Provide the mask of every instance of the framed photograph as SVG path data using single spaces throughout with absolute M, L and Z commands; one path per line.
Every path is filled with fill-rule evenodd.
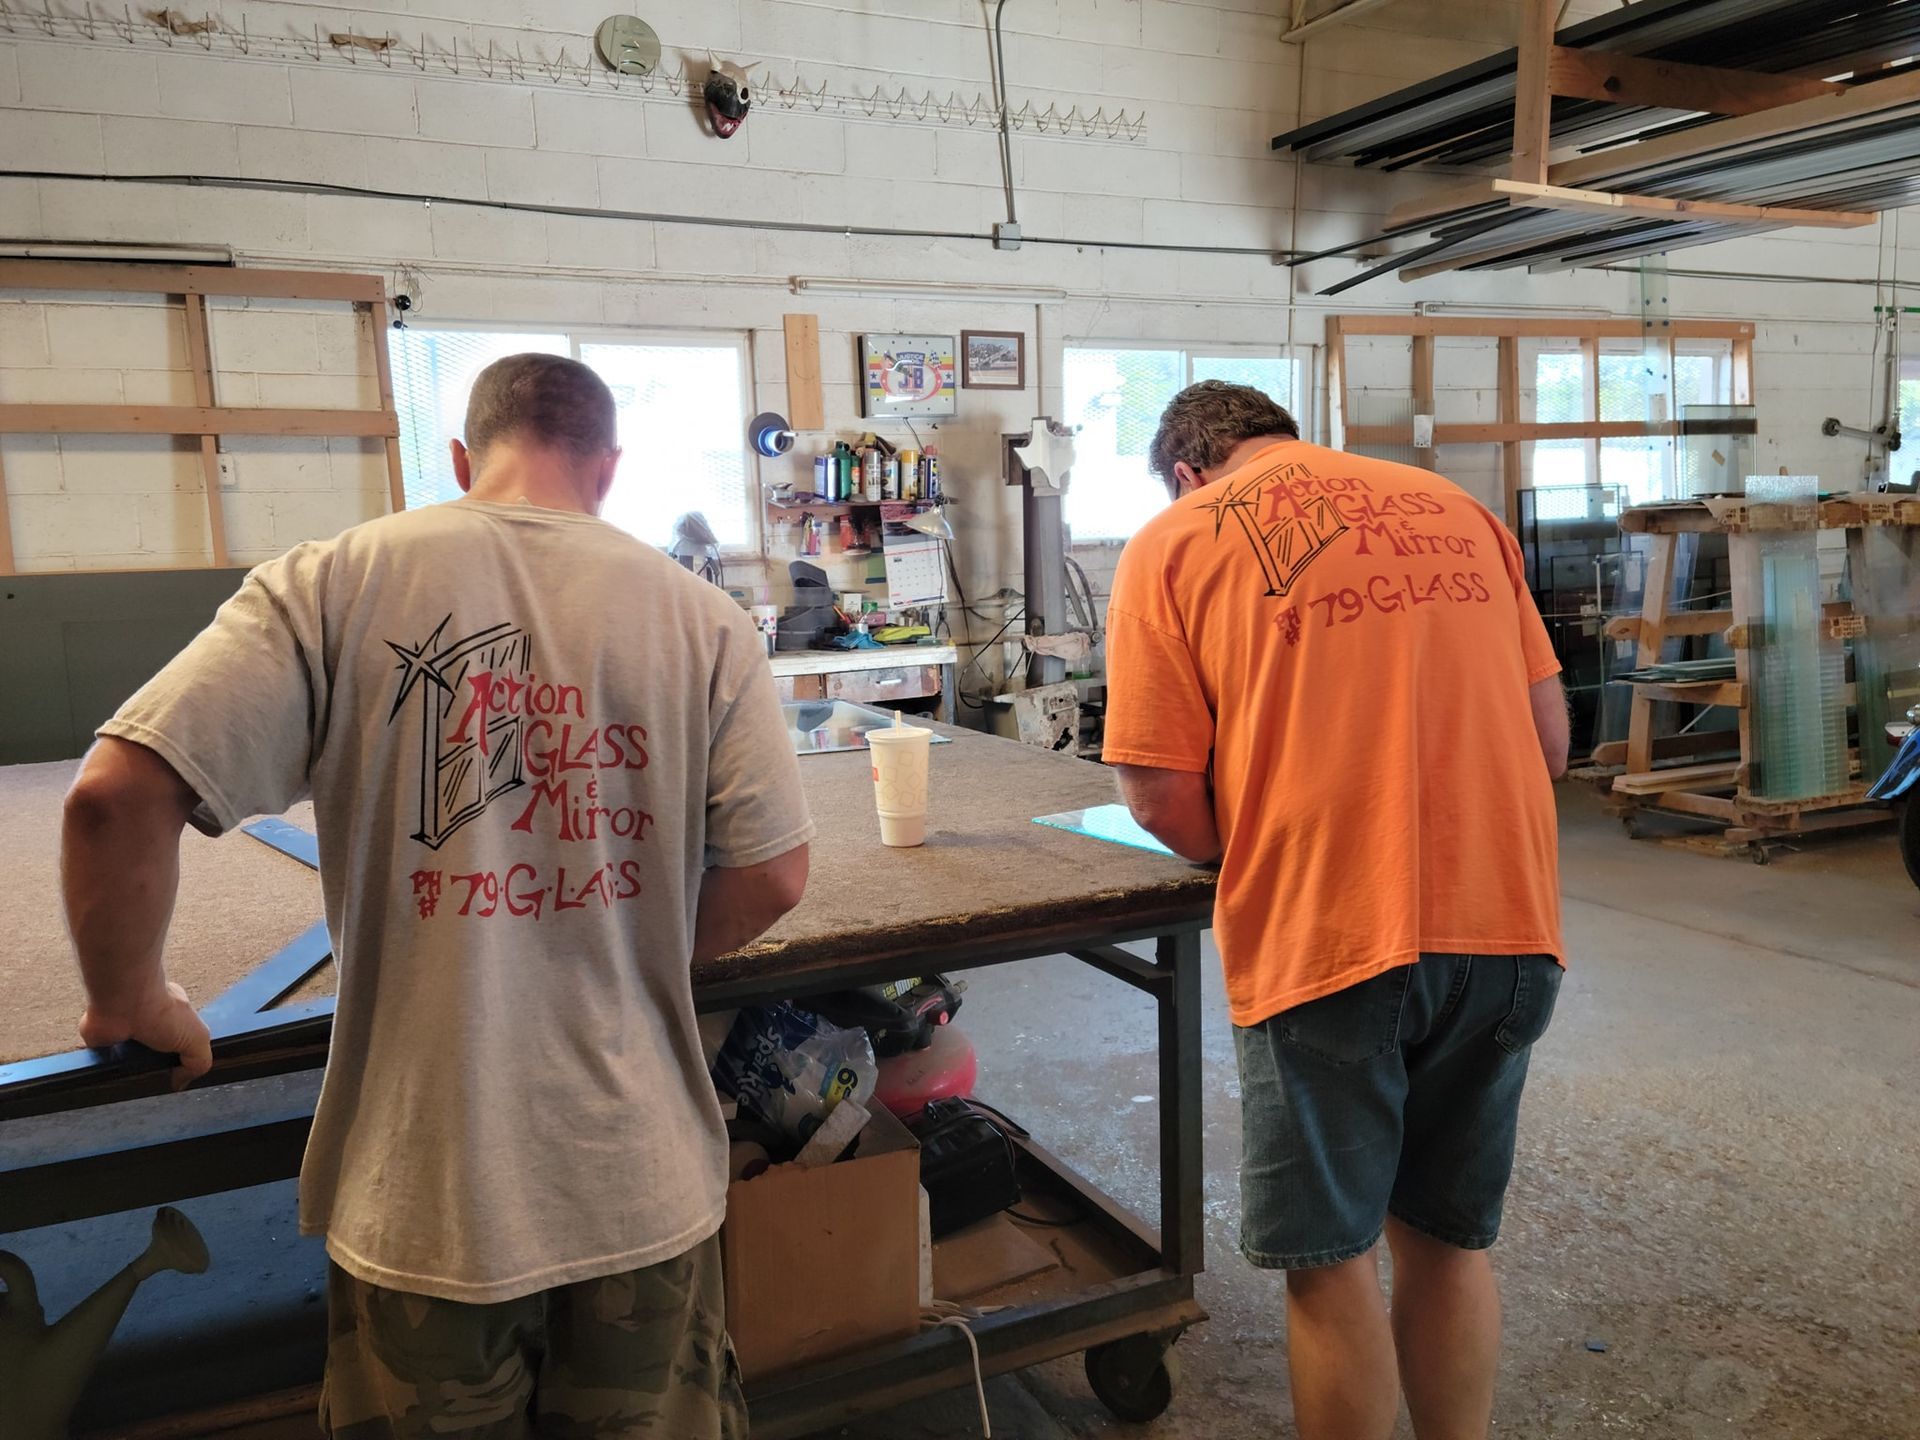
M 859 340 L 864 418 L 881 419 L 897 416 L 944 416 L 956 414 L 956 351 L 953 337 L 894 334 L 860 335 Z
M 966 388 L 1024 389 L 1024 334 L 1017 332 L 962 331 L 961 339 L 962 361 L 961 385 Z

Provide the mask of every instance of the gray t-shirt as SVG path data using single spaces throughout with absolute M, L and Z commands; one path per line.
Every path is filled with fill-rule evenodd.
M 331 1053 L 301 1179 L 302 1231 L 325 1234 L 333 1260 L 376 1286 L 483 1304 L 666 1260 L 714 1234 L 724 1211 L 727 1141 L 695 1023 L 689 964 L 702 869 L 757 865 L 814 835 L 762 642 L 732 600 L 638 540 L 593 517 L 538 508 L 462 501 L 382 518 L 258 567 L 205 631 L 99 731 L 148 746 L 168 760 L 202 799 L 194 823 L 213 834 L 313 795 L 326 914 L 340 973 Z

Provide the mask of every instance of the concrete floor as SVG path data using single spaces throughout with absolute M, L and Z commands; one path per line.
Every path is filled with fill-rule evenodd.
M 1626 837 L 1585 789 L 1561 788 L 1570 969 L 1553 1028 L 1536 1052 L 1503 1240 L 1495 1252 L 1508 1307 L 1495 1437 L 1646 1437 L 1651 1440 L 1920 1440 L 1920 892 L 1906 882 L 1888 831 L 1782 854 L 1767 868 Z M 1144 998 L 1070 960 L 975 973 L 961 1021 L 981 1052 L 981 1093 L 1028 1123 L 1040 1140 L 1144 1215 L 1157 1213 L 1155 1086 L 1152 1013 Z M 1169 1415 L 1148 1427 L 1121 1426 L 1094 1400 L 1074 1359 L 989 1384 L 995 1436 L 1033 1440 L 1122 1435 L 1185 1440 L 1291 1436 L 1280 1281 L 1237 1258 L 1238 1087 L 1217 967 L 1210 967 L 1205 1042 L 1208 1267 L 1198 1289 L 1213 1318 L 1180 1344 L 1184 1380 Z M 249 1348 L 252 1372 L 291 1386 L 311 1377 L 323 1324 L 318 1243 L 292 1236 L 293 1185 L 285 1183 L 185 1203 L 241 1286 L 215 1304 L 218 1335 L 199 1376 L 180 1363 L 186 1316 L 205 1343 L 213 1277 L 160 1276 L 135 1300 L 88 1409 L 140 1414 L 189 1402 L 191 1386 L 214 1387 L 235 1345 Z M 61 1313 L 146 1240 L 144 1215 L 0 1237 L 35 1265 L 49 1313 Z M 971 1390 L 827 1432 L 849 1440 L 939 1440 L 980 1434 Z M 246 1440 L 311 1440 L 310 1420 L 249 1430 Z M 8 1145 L 30 1145 L 32 1126 L 10 1127 Z
M 1920 1434 L 1920 891 L 1908 884 L 1887 831 L 1778 854 L 1767 868 L 1625 836 L 1585 790 L 1563 786 L 1563 871 L 1571 965 L 1553 1028 L 1536 1051 L 1502 1241 L 1495 1252 L 1507 1302 L 1506 1340 L 1494 1435 L 1515 1440 L 1616 1435 L 1681 1440 L 1888 1440 Z M 1065 960 L 975 975 L 961 1020 L 982 1055 L 981 1093 L 1023 1119 L 1045 1143 L 1146 1215 L 1155 1212 L 1155 1118 L 1151 1011 L 1134 993 Z M 1074 1360 L 989 1384 L 995 1435 L 1037 1440 L 1110 1434 L 1188 1440 L 1291 1435 L 1281 1283 L 1237 1257 L 1238 1086 L 1218 973 L 1210 978 L 1206 1029 L 1208 1266 L 1198 1290 L 1213 1319 L 1181 1342 L 1182 1386 L 1170 1414 L 1148 1427 L 1118 1425 L 1092 1397 Z M 918 1440 L 980 1433 L 970 1391 L 830 1432 L 854 1440 Z

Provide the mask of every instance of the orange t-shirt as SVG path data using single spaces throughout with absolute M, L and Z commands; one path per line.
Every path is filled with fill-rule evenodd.
M 1560 669 L 1524 581 L 1520 549 L 1503 524 L 1459 487 L 1431 472 L 1285 440 L 1153 518 L 1125 548 L 1108 612 L 1109 697 L 1104 758 L 1115 763 L 1211 774 L 1223 854 L 1214 923 L 1233 1020 L 1242 1027 L 1431 953 L 1561 955 L 1555 803 L 1530 709 L 1528 686 Z

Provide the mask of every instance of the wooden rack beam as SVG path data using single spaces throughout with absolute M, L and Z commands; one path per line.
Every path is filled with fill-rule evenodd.
M 1581 339 L 1586 337 L 1643 339 L 1644 327 L 1639 319 L 1606 319 L 1577 315 L 1559 316 L 1343 314 L 1337 318 L 1340 329 L 1345 336 L 1409 336 L 1426 335 L 1492 338 L 1505 335 L 1527 338 Z M 1677 339 L 1753 339 L 1755 327 L 1751 321 L 1674 320 L 1673 331 Z
M 355 409 L 289 409 L 258 407 L 112 405 L 0 404 L 0 434 L 145 434 L 181 436 L 235 434 L 316 437 L 398 437 L 398 419 L 390 411 Z
M 1489 183 L 1495 197 L 1505 197 L 1513 207 L 1630 215 L 1644 214 L 1661 218 L 1800 226 L 1814 228 L 1857 228 L 1875 223 L 1880 216 L 1871 212 L 1822 210 L 1783 206 L 1739 204 L 1579 189 L 1556 185 L 1527 183 L 1497 178 Z
M 383 440 L 393 509 L 405 508 L 398 420 L 385 332 L 387 300 L 384 281 L 376 275 L 211 266 L 29 259 L 0 261 L 0 289 L 181 296 L 195 405 L 0 404 L 0 434 L 121 434 L 197 437 L 207 514 L 209 553 L 215 568 L 230 565 L 220 488 L 219 435 L 376 438 Z M 317 409 L 222 406 L 217 397 L 217 365 L 210 325 L 208 297 L 333 302 L 348 304 L 356 322 L 370 324 L 380 403 L 378 409 Z M 15 573 L 4 473 L 0 471 L 0 576 Z
M 1547 83 L 1551 94 L 1588 100 L 1725 115 L 1745 115 L 1820 96 L 1844 94 L 1848 87 L 1816 79 L 1659 60 L 1616 52 L 1552 46 L 1547 63 Z
M 346 301 L 385 307 L 384 281 L 378 276 L 305 271 L 84 261 L 16 260 L 0 262 L 0 288 L 54 289 L 58 290 Z

